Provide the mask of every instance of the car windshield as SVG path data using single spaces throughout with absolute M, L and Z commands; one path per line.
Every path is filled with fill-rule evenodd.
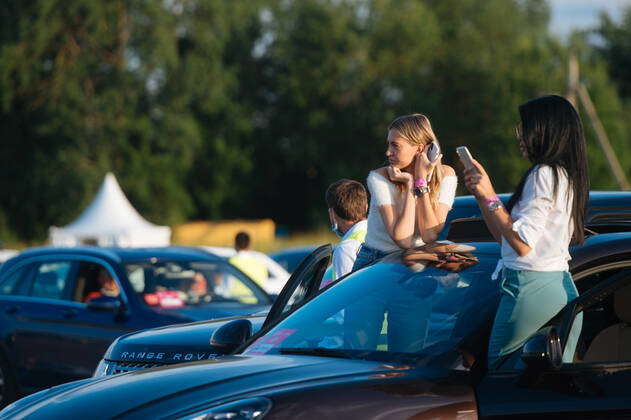
M 139 294 L 143 302 L 150 307 L 163 308 L 176 308 L 220 302 L 235 302 L 255 305 L 267 302 L 261 292 L 252 287 L 242 274 L 228 264 L 223 263 L 186 261 L 158 261 L 156 262 L 145 262 L 129 263 L 125 265 L 127 276 L 135 292 Z
M 304 354 L 386 361 L 413 361 L 420 364 L 445 359 L 447 354 L 457 357 L 459 343 L 485 326 L 494 314 L 499 297 L 498 282 L 490 279 L 497 262 L 497 255 L 477 253 L 464 264 L 433 264 L 429 265 L 404 263 L 401 255 L 388 257 L 381 262 L 354 273 L 327 289 L 314 299 L 293 313 L 245 349 L 244 354 Z

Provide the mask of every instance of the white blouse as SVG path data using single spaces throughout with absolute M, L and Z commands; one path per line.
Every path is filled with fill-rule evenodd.
M 573 192 L 570 188 L 566 172 L 562 170 L 558 171 L 558 185 L 555 197 L 554 192 L 554 179 L 552 166 L 540 165 L 530 173 L 524 185 L 522 195 L 511 211 L 511 216 L 514 222 L 512 228 L 532 250 L 525 256 L 521 258 L 503 237 L 501 251 L 502 258 L 498 270 L 502 265 L 515 270 L 550 271 L 567 271 L 570 257 L 568 249 L 573 233 L 574 228 L 571 215 Z
M 403 206 L 406 192 L 401 191 L 397 188 L 396 184 L 390 181 L 376 171 L 371 171 L 367 178 L 367 185 L 371 196 L 368 217 L 368 231 L 366 237 L 365 244 L 370 247 L 385 252 L 390 252 L 402 249 L 393 241 L 382 219 L 378 206 L 393 205 L 398 210 Z M 457 176 L 445 176 L 441 181 L 438 202 L 446 205 L 451 209 L 454 200 L 457 184 Z M 413 239 L 413 247 L 425 245 L 420 235 L 415 235 Z

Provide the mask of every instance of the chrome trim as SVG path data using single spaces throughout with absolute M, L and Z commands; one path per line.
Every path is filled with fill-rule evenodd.
M 136 362 L 123 362 L 105 361 L 106 366 L 104 375 L 106 376 L 136 371 L 142 370 L 155 367 L 165 366 L 168 364 L 160 363 Z

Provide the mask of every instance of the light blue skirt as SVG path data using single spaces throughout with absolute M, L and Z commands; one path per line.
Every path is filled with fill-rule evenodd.
M 542 327 L 569 302 L 579 296 L 571 276 L 569 272 L 550 272 L 515 270 L 503 268 L 500 286 L 502 290 L 502 297 L 495 318 L 489 343 L 488 358 L 489 369 L 496 369 L 506 355 L 515 351 L 521 347 L 529 337 Z M 582 326 L 582 313 L 578 313 L 574 321 L 563 355 L 563 362 L 572 362 L 574 354 Z

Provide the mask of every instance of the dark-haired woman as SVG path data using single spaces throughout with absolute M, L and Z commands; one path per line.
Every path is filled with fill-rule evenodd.
M 501 243 L 501 257 L 495 275 L 501 273 L 502 296 L 489 340 L 488 363 L 490 369 L 498 368 L 505 356 L 520 348 L 527 339 L 572 300 L 579 296 L 568 269 L 570 243 L 582 243 L 584 239 L 584 219 L 589 189 L 586 148 L 581 121 L 574 107 L 564 98 L 554 95 L 534 99 L 518 107 L 521 121 L 516 130 L 521 154 L 532 163 L 519 183 L 505 210 L 500 201 L 484 168 L 475 160 L 473 169 L 465 170 L 465 185 L 476 198 L 486 223 L 496 240 Z M 582 323 L 582 315 L 576 317 L 562 357 L 564 362 L 572 361 Z

